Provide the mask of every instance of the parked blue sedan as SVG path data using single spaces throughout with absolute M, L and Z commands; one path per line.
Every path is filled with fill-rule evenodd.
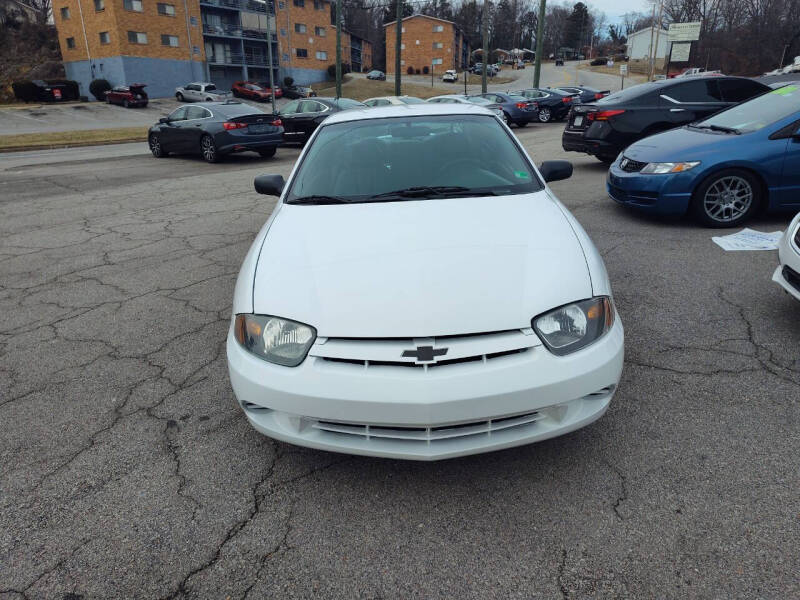
M 519 127 L 523 127 L 533 121 L 538 120 L 539 114 L 539 108 L 537 102 L 528 98 L 513 94 L 492 92 L 481 94 L 481 96 L 499 105 L 503 111 L 505 120 L 509 125 L 513 123 Z
M 698 122 L 643 139 L 626 148 L 610 167 L 607 179 L 607 190 L 611 198 L 622 204 L 658 214 L 681 215 L 689 212 L 703 224 L 713 227 L 733 227 L 742 224 L 761 208 L 772 211 L 800 209 L 800 86 L 791 84 L 771 91 Z

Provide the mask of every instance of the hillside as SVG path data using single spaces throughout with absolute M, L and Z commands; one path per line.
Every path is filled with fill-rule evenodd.
M 14 101 L 11 82 L 18 79 L 39 79 L 64 78 L 64 72 L 55 27 L 26 22 L 17 22 L 12 20 L 5 23 L 0 28 L 0 104 Z

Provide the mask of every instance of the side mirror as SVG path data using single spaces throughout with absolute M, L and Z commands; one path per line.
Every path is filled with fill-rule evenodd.
M 554 160 L 550 161 L 545 161 L 540 165 L 539 170 L 546 183 L 550 182 L 562 180 L 570 178 L 573 173 L 573 165 L 569 161 L 559 160 Z
M 170 122 L 168 117 L 162 117 L 160 118 L 159 119 L 159 123 L 163 123 L 162 124 Z
M 797 141 L 800 142 L 800 129 L 799 129 L 793 133 L 791 137 L 792 137 L 793 141 Z
M 280 196 L 285 185 L 285 181 L 282 175 L 260 175 L 255 178 L 254 183 L 255 191 L 261 194 L 275 196 Z

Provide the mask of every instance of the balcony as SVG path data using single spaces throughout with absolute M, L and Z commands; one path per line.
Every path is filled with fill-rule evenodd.
M 245 64 L 251 66 L 267 67 L 268 63 L 268 58 L 266 54 L 234 52 L 226 52 L 206 53 L 206 62 L 211 65 L 224 65 L 241 66 Z M 276 55 L 273 58 L 273 67 L 277 68 L 279 65 Z
M 263 0 L 200 0 L 200 6 L 210 6 L 240 11 L 245 11 L 261 13 L 267 14 L 267 2 Z M 270 10 L 270 14 L 274 14 L 274 10 Z M 270 4 L 270 9 L 274 8 Z
M 236 24 L 218 24 L 218 25 L 203 23 L 203 35 L 207 36 L 226 37 L 241 38 L 259 40 L 266 42 L 266 30 L 252 29 L 245 29 L 241 26 Z M 277 34 L 273 32 L 272 37 L 273 42 L 277 42 Z

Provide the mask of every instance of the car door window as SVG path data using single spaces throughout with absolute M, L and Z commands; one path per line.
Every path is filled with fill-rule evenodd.
M 186 119 L 187 107 L 184 106 L 177 109 L 170 114 L 168 118 L 170 122 L 182 121 Z
M 762 85 L 754 81 L 743 79 L 725 79 L 721 80 L 717 80 L 721 91 L 723 101 L 738 103 L 749 99 L 765 91 Z
M 187 108 L 187 112 L 186 119 L 188 120 L 201 119 L 210 116 L 207 110 L 201 107 L 197 106 L 191 106 Z
M 718 103 L 722 101 L 717 80 L 704 78 L 682 83 L 665 91 L 665 95 L 679 102 L 686 103 Z
M 279 110 L 279 114 L 284 115 L 288 115 L 297 113 L 301 101 L 296 100 L 287 104 L 280 109 Z
M 299 112 L 304 114 L 321 112 L 323 106 L 314 101 L 307 100 L 300 103 Z

